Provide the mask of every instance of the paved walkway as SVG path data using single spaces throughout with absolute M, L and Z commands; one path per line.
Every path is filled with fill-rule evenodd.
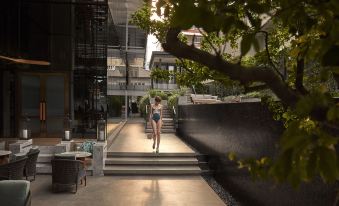
M 144 123 L 137 120 L 132 121 L 134 122 L 128 122 L 122 130 L 119 135 L 114 141 L 108 151 L 115 152 L 140 152 L 142 153 L 147 152 L 151 152 L 153 151 L 152 147 L 153 141 L 152 139 L 148 139 L 144 131 L 145 130 Z M 194 153 L 194 151 L 189 147 L 174 134 L 161 134 L 160 149 L 160 153 Z
M 177 176 L 170 177 L 160 176 L 122 176 L 88 177 L 87 186 L 79 186 L 77 194 L 67 193 L 51 193 L 51 176 L 47 175 L 39 175 L 31 185 L 32 199 L 32 206 L 120 206 L 223 206 L 224 204 L 214 192 L 202 178 L 198 176 L 187 177 Z
M 116 176 L 88 177 L 87 186 L 79 186 L 77 194 L 67 193 L 52 193 L 51 188 L 51 175 L 39 175 L 31 185 L 32 199 L 32 205 L 37 206 L 64 206 L 68 205 L 81 206 L 179 206 L 221 206 L 225 205 L 215 192 L 209 186 L 201 176 Z M 144 125 L 140 119 L 135 119 L 126 124 L 109 149 L 110 152 L 135 153 L 147 153 L 152 152 L 152 140 L 148 139 L 144 131 Z M 173 134 L 162 134 L 160 153 L 195 153 L 186 144 Z

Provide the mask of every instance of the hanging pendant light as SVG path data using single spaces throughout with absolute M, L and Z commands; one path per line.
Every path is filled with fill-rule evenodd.
M 10 61 L 14 63 L 21 64 L 39 65 L 46 66 L 50 65 L 50 62 L 38 60 L 25 59 L 19 58 L 13 58 L 5 56 L 1 56 L 0 54 L 0 59 L 2 59 Z
M 50 64 L 50 62 L 38 60 L 26 59 L 21 58 L 16 58 L 5 56 L 0 55 L 0 59 L 6 60 L 12 62 L 12 63 L 21 64 L 38 65 L 45 66 L 49 66 Z M 21 10 L 22 0 L 19 0 L 18 4 L 18 47 L 19 57 L 22 55 L 20 55 L 21 51 Z

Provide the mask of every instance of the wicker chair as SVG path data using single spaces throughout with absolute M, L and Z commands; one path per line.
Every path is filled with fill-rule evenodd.
M 26 178 L 27 181 L 29 176 L 30 177 L 33 176 L 33 177 L 34 178 L 29 181 L 34 181 L 36 176 L 36 165 L 39 153 L 40 153 L 40 150 L 36 149 L 31 149 L 27 154 L 27 159 L 28 157 L 25 167 L 24 174 Z
M 55 192 L 59 185 L 60 186 L 69 187 L 75 185 L 76 187 L 74 194 L 75 193 L 77 192 L 78 184 L 79 180 L 85 179 L 85 187 L 86 185 L 86 171 L 85 171 L 83 166 L 83 162 L 78 160 L 62 159 L 54 159 L 50 162 L 52 162 L 52 188 Z
M 1 179 L 16 180 L 22 180 L 24 172 L 25 165 L 27 160 L 27 156 L 23 158 L 3 165 L 0 165 L 0 175 Z

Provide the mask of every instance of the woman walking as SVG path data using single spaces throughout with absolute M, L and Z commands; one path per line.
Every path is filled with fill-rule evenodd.
M 158 96 L 156 96 L 155 99 L 155 103 L 153 104 L 151 104 L 151 110 L 150 119 L 152 124 L 153 132 L 153 145 L 152 147 L 154 150 L 156 145 L 156 153 L 159 153 L 160 137 L 161 130 L 162 124 L 162 111 L 161 98 Z

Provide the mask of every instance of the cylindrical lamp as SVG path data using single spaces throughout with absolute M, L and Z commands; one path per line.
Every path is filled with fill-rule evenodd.
M 31 133 L 29 128 L 29 124 L 30 120 L 27 115 L 25 115 L 22 122 L 22 128 L 20 134 L 21 132 L 20 139 L 25 140 L 29 139 L 31 135 L 30 135 Z
M 103 118 L 102 115 L 99 121 L 98 119 L 97 126 L 97 141 L 106 141 L 107 130 L 106 129 L 106 122 Z
M 67 114 L 64 119 L 64 134 L 63 141 L 70 141 L 72 138 L 72 121 L 69 116 L 69 114 Z

